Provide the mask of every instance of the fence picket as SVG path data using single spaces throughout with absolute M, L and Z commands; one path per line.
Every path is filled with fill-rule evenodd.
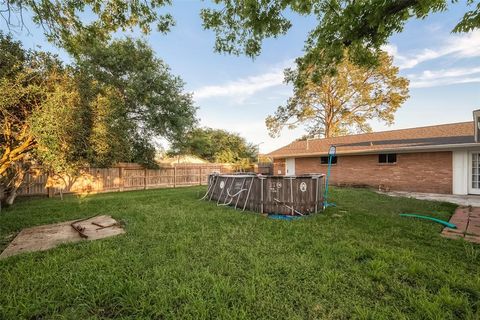
M 137 164 L 124 163 L 111 168 L 87 168 L 79 177 L 65 179 L 68 186 L 64 186 L 65 183 L 51 187 L 54 193 L 96 193 L 145 189 L 171 187 L 201 185 L 203 181 L 207 181 L 209 174 L 216 172 L 227 173 L 232 171 L 227 166 L 220 164 L 179 164 L 172 167 L 161 167 L 158 169 L 147 169 Z M 19 189 L 19 195 L 23 196 L 34 195 L 49 195 L 47 184 L 49 179 L 47 174 L 36 175 L 28 173 L 25 179 L 25 184 Z

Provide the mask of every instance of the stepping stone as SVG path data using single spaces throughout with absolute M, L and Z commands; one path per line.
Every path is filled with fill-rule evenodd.
M 448 238 L 455 239 L 463 238 L 467 241 L 480 244 L 480 208 L 476 207 L 459 207 L 452 216 L 449 222 L 455 224 L 457 227 L 457 229 L 444 228 L 442 231 L 441 236 Z

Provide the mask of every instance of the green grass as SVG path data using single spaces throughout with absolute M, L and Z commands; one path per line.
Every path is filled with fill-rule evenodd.
M 216 207 L 215 203 L 197 200 L 206 188 L 182 188 L 105 194 L 84 198 L 68 197 L 64 200 L 54 199 L 22 199 L 13 207 L 0 215 L 0 248 L 5 247 L 12 235 L 26 227 L 86 217 L 96 214 L 110 214 L 124 223 L 127 233 L 113 238 L 63 245 L 52 250 L 19 255 L 0 261 L 0 319 L 165 319 L 169 318 L 196 319 L 208 318 L 331 319 L 480 319 L 480 247 L 463 241 L 446 240 L 440 237 L 441 226 L 431 222 L 399 217 L 402 212 L 428 214 L 447 220 L 455 207 L 449 204 L 383 196 L 367 190 L 332 188 L 331 199 L 339 206 L 308 218 L 290 222 L 268 219 L 256 214 Z

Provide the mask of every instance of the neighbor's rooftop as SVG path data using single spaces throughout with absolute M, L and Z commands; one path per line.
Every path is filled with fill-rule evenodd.
M 319 156 L 328 154 L 329 147 L 334 144 L 337 148 L 337 154 L 355 154 L 385 152 L 399 152 L 445 149 L 465 146 L 471 144 L 475 144 L 474 133 L 474 125 L 473 121 L 466 122 L 438 125 L 361 134 L 342 136 L 330 138 L 295 141 L 286 146 L 271 152 L 269 156 L 275 158 L 297 156 L 297 157 L 318 155 Z

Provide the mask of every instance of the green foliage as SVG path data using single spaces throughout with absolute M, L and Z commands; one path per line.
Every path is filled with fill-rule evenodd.
M 155 152 L 154 139 L 163 138 L 172 141 L 180 139 L 185 132 L 196 123 L 195 109 L 190 95 L 183 92 L 183 83 L 181 79 L 172 75 L 169 69 L 144 42 L 128 39 L 102 43 L 96 41 L 94 46 L 83 49 L 76 62 L 70 66 L 64 66 L 53 56 L 40 52 L 26 51 L 10 37 L 0 34 L 0 93 L 0 123 L 2 130 L 0 137 L 0 185 L 10 187 L 14 185 L 12 196 L 21 184 L 24 174 L 19 174 L 18 169 L 27 170 L 29 164 L 41 165 L 44 170 L 54 174 L 74 174 L 87 165 L 108 166 L 120 161 L 141 163 L 151 167 L 154 163 Z
M 178 77 L 172 75 L 168 66 L 160 59 L 156 58 L 154 52 L 144 41 L 127 38 L 123 40 L 116 40 L 109 43 L 96 42 L 93 46 L 84 48 L 79 54 L 77 61 L 77 65 L 85 77 L 94 79 L 104 86 L 110 87 L 118 92 L 117 105 L 121 105 L 121 109 L 130 130 L 129 134 L 132 138 L 143 137 L 142 141 L 148 141 L 156 137 L 162 137 L 170 141 L 178 140 L 184 135 L 186 130 L 192 127 L 196 121 L 195 115 L 196 109 L 193 105 L 191 94 L 184 93 L 184 82 Z
M 90 147 L 88 157 L 88 162 L 94 166 L 103 167 L 107 167 L 118 161 L 129 161 L 131 158 L 132 148 L 129 134 L 132 130 L 132 126 L 127 120 L 123 108 L 122 100 L 117 90 L 107 86 L 103 90 L 97 82 L 96 95 L 88 99 L 84 98 L 89 104 L 88 111 L 89 121 L 91 125 L 88 143 Z M 83 92 L 84 95 L 88 93 Z
M 66 173 L 73 174 L 81 168 L 87 166 L 86 153 L 89 147 L 88 140 L 90 129 L 85 115 L 87 111 L 80 102 L 80 95 L 77 89 L 76 79 L 67 72 L 59 70 L 52 70 L 42 84 L 42 88 L 46 92 L 39 108 L 33 110 L 26 121 L 37 146 L 34 151 L 35 161 L 44 166 L 46 170 L 56 173 Z
M 16 162 L 24 161 L 28 154 L 34 147 L 36 143 L 31 130 L 32 115 L 40 110 L 52 91 L 52 73 L 55 68 L 60 72 L 64 72 L 59 63 L 55 58 L 46 54 L 24 51 L 20 44 L 11 38 L 0 33 L 0 43 L 2 50 L 0 64 L 0 104 L 0 125 L 1 129 L 0 142 L 0 178 L 16 173 L 7 173 L 8 169 Z
M 18 188 L 22 185 L 25 174 L 32 164 L 42 164 L 46 171 L 71 173 L 77 170 L 79 166 L 84 165 L 82 154 L 88 146 L 84 143 L 88 127 L 82 117 L 82 109 L 75 79 L 72 75 L 70 68 L 64 68 L 56 58 L 44 53 L 36 52 L 26 52 L 10 38 L 0 34 L 0 42 L 3 48 L 2 59 L 10 59 L 0 61 L 0 91 L 2 95 L 0 99 L 0 125 L 2 129 L 0 137 L 0 188 L 6 191 L 5 203 L 9 205 L 13 204 Z
M 195 128 L 189 132 L 184 138 L 177 141 L 172 144 L 169 153 L 173 155 L 178 154 L 191 154 L 212 162 L 227 163 L 236 163 L 240 161 L 250 160 L 254 160 L 257 154 L 257 149 L 254 145 L 249 143 L 238 134 L 228 132 L 224 130 L 208 128 Z
M 131 137 L 131 157 L 128 161 L 141 164 L 149 168 L 154 168 L 159 167 L 155 160 L 157 150 L 150 139 L 149 141 L 147 137 L 138 134 Z
M 345 0 L 261 0 L 213 0 L 216 6 L 203 8 L 200 14 L 203 21 L 203 27 L 214 31 L 216 35 L 215 51 L 236 54 L 245 54 L 253 58 L 260 53 L 263 40 L 267 38 L 273 38 L 286 34 L 292 25 L 290 17 L 296 14 L 304 16 L 310 15 L 316 17 L 318 24 L 307 36 L 305 44 L 306 53 L 303 59 L 305 65 L 315 64 L 321 76 L 333 72 L 337 63 L 342 61 L 345 49 L 351 50 L 350 58 L 354 63 L 362 65 L 375 65 L 378 61 L 381 46 L 386 43 L 391 35 L 402 30 L 406 22 L 412 18 L 423 19 L 433 13 L 447 10 L 450 4 L 455 4 L 458 0 L 394 0 L 390 1 L 378 0 L 357 1 Z M 170 0 L 131 1 L 113 0 L 55 1 L 43 0 L 17 0 L 0 3 L 0 13 L 9 28 L 24 28 L 24 12 L 30 12 L 34 23 L 42 27 L 48 39 L 76 56 L 87 47 L 95 46 L 95 42 L 100 41 L 104 42 L 111 39 L 111 35 L 118 31 L 137 30 L 145 34 L 150 33 L 154 25 L 159 32 L 166 33 L 175 24 L 172 16 L 164 8 L 171 4 Z M 468 11 L 455 27 L 453 32 L 465 32 L 477 29 L 480 25 L 480 3 L 473 0 L 466 0 L 467 4 L 473 9 Z M 85 12 L 89 12 L 89 19 L 85 19 Z
M 468 11 L 464 16 L 461 21 L 457 24 L 453 31 L 456 32 L 468 32 L 476 29 L 479 28 L 480 24 L 480 2 L 478 2 L 473 10 Z M 475 0 L 467 0 L 467 4 L 469 5 L 473 5 L 475 4 Z
M 287 70 L 285 77 L 286 83 L 292 83 L 294 87 L 294 93 L 285 106 L 280 106 L 273 116 L 267 117 L 266 122 L 270 135 L 274 137 L 279 135 L 281 130 L 285 127 L 292 129 L 300 125 L 306 126 L 307 137 L 316 137 L 320 136 L 329 137 L 353 133 L 372 131 L 368 121 L 373 119 L 383 121 L 387 124 L 392 124 L 397 110 L 408 97 L 408 79 L 398 76 L 398 68 L 392 65 L 392 58 L 385 53 L 381 53 L 378 66 L 368 68 L 353 64 L 347 57 L 342 60 L 337 67 L 338 73 L 323 78 L 321 83 L 315 81 L 314 76 L 317 70 L 312 66 L 306 69 Z
M 157 31 L 167 33 L 174 24 L 172 16 L 167 13 L 160 13 L 159 9 L 171 4 L 171 0 L 131 1 L 115 0 L 97 1 L 99 0 L 69 1 L 27 0 L 17 0 L 13 1 L 5 1 L 0 4 L 1 14 L 9 28 L 24 28 L 24 12 L 28 11 L 32 16 L 33 22 L 42 27 L 45 34 L 49 40 L 73 54 L 97 40 L 107 41 L 114 32 L 138 29 L 144 33 L 149 33 L 155 24 Z M 90 13 L 87 20 L 85 16 L 86 12 Z
M 237 1 L 224 1 L 216 0 L 215 3 L 224 5 L 221 10 L 206 8 L 201 10 L 201 16 L 204 28 L 213 30 L 216 34 L 215 51 L 220 52 L 226 52 L 232 54 L 245 54 L 252 57 L 258 55 L 261 49 L 261 42 L 263 38 L 274 37 L 286 33 L 291 26 L 291 22 L 282 15 L 282 11 L 284 11 L 288 5 L 285 1 L 259 1 L 255 0 Z M 303 5 L 296 7 L 302 11 Z
M 216 0 L 217 8 L 203 9 L 201 13 L 204 28 L 213 30 L 216 34 L 215 51 L 242 54 L 253 57 L 260 53 L 262 42 L 265 38 L 275 37 L 285 34 L 293 24 L 288 17 L 292 12 L 301 15 L 314 15 L 318 21 L 317 26 L 309 32 L 305 45 L 306 53 L 299 64 L 306 67 L 314 65 L 319 77 L 335 71 L 335 66 L 343 60 L 345 49 L 350 51 L 349 59 L 356 64 L 372 66 L 377 64 L 381 53 L 381 46 L 387 43 L 391 35 L 402 30 L 406 22 L 412 18 L 423 19 L 432 13 L 447 10 L 450 2 L 455 4 L 456 0 L 394 0 L 390 1 L 378 0 L 359 1 L 341 0 L 300 1 L 292 0 L 278 0 L 264 1 L 248 0 L 244 1 Z M 467 0 L 468 5 L 476 7 L 466 14 L 452 31 L 459 32 L 471 31 L 480 27 L 480 4 L 473 0 Z
M 439 224 L 399 217 L 401 212 L 419 212 L 447 220 L 455 208 L 452 204 L 389 197 L 366 190 L 346 188 L 331 188 L 331 198 L 338 206 L 328 208 L 325 213 L 291 222 L 269 219 L 253 213 L 243 213 L 198 199 L 207 189 L 202 187 L 101 194 L 82 199 L 66 196 L 63 201 L 56 199 L 23 199 L 0 218 L 0 250 L 7 245 L 13 235 L 23 228 L 89 217 L 96 213 L 109 212 L 125 226 L 126 234 L 106 239 L 66 244 L 48 251 L 22 254 L 0 261 L 0 319 L 316 319 L 478 319 L 480 295 L 480 245 L 442 238 Z
M 14 41 L 10 35 L 5 35 L 0 30 L 0 63 L 1 61 L 0 70 L 0 79 L 10 78 L 14 77 L 19 70 L 26 59 L 26 53 L 23 49 L 19 41 Z

